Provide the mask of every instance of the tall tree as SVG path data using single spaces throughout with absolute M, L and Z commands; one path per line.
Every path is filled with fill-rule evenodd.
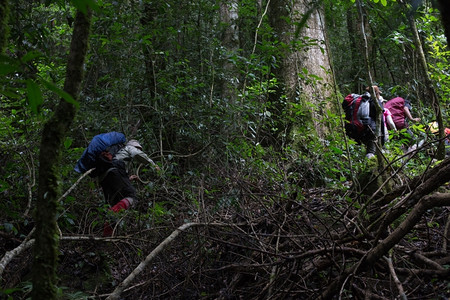
M 33 290 L 32 295 L 33 299 L 56 299 L 56 285 L 57 281 L 56 270 L 58 254 L 58 236 L 57 221 L 58 197 L 59 191 L 58 187 L 59 175 L 58 167 L 64 138 L 71 125 L 76 113 L 76 106 L 65 99 L 61 99 L 54 114 L 44 126 L 40 149 L 39 186 L 38 191 L 37 206 L 35 214 L 36 228 L 36 243 L 34 249 L 33 282 Z M 85 13 L 78 11 L 76 15 L 66 72 L 64 91 L 70 95 L 74 100 L 78 99 L 83 75 L 83 66 L 88 47 L 88 40 L 91 18 L 91 13 L 89 9 Z
M 225 58 L 223 67 L 225 74 L 222 84 L 222 94 L 224 98 L 234 103 L 237 97 L 237 92 L 238 82 L 237 80 L 238 76 L 237 71 L 230 59 L 231 56 L 235 56 L 239 47 L 239 31 L 237 19 L 238 19 L 238 2 L 234 0 L 232 1 L 220 1 L 220 18 L 221 22 L 225 27 L 222 34 L 222 43 L 226 52 L 224 54 Z
M 283 134 L 288 137 L 292 126 L 292 122 L 284 122 L 283 117 L 283 112 L 287 108 L 286 101 L 293 101 L 296 90 L 298 86 L 295 53 L 292 48 L 294 34 L 291 20 L 293 8 L 290 1 L 284 0 L 273 0 L 269 2 L 269 22 L 274 31 L 274 44 L 279 46 L 279 50 L 272 72 L 278 84 L 274 87 L 275 91 L 268 94 L 268 101 L 271 106 L 273 122 L 272 128 L 274 132 L 268 136 L 266 133 L 264 138 L 271 138 L 270 144 L 275 145 L 279 142 L 279 137 Z
M 330 71 L 330 63 L 325 38 L 325 27 L 323 14 L 321 6 L 306 0 L 291 1 L 275 0 L 270 3 L 270 10 L 269 21 L 275 32 L 275 36 L 280 40 L 281 47 L 280 62 L 274 73 L 280 82 L 277 88 L 277 92 L 269 95 L 272 103 L 277 103 L 276 107 L 281 111 L 285 108 L 282 103 L 284 94 L 288 100 L 295 102 L 299 92 L 302 103 L 307 107 L 310 103 L 313 108 L 310 116 L 318 135 L 323 136 L 327 130 L 321 121 L 326 114 L 326 110 L 330 107 L 329 97 L 332 93 L 329 89 L 333 82 Z M 277 129 L 281 132 L 283 129 L 285 134 L 289 135 L 292 124 L 288 123 L 283 127 Z
M 304 41 L 307 45 L 306 51 L 297 51 L 297 74 L 304 72 L 301 70 L 307 70 L 307 79 L 302 86 L 302 98 L 311 101 L 312 107 L 316 107 L 312 114 L 314 125 L 319 136 L 322 138 L 329 128 L 322 122 L 326 117 L 326 111 L 331 108 L 330 96 L 332 95 L 334 81 L 329 69 L 331 69 L 325 32 L 325 25 L 323 7 L 315 1 L 307 0 L 299 0 L 294 2 L 294 17 L 293 21 L 297 24 L 297 32 L 303 37 Z

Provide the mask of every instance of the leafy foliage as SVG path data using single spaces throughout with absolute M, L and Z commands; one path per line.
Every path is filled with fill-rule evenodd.
M 338 213 L 360 208 L 366 203 L 352 200 L 349 195 L 355 175 L 370 171 L 361 146 L 345 138 L 342 131 L 341 111 L 325 109 L 330 102 L 339 108 L 340 96 L 366 84 L 364 64 L 350 64 L 358 59 L 349 52 L 353 33 L 347 23 L 359 21 L 357 7 L 350 1 L 324 1 L 338 93 L 318 104 L 311 99 L 303 99 L 300 90 L 291 98 L 283 89 L 283 79 L 275 73 L 286 51 L 301 51 L 317 43 L 314 38 L 301 36 L 290 45 L 282 43 L 255 1 L 238 1 L 238 48 L 230 49 L 220 40 L 229 25 L 220 19 L 220 6 L 214 1 L 147 1 L 18 1 L 14 8 L 7 54 L 0 56 L 1 93 L 0 130 L 0 230 L 15 238 L 23 238 L 32 228 L 31 212 L 34 207 L 37 186 L 35 181 L 41 129 L 61 98 L 80 107 L 70 135 L 65 140 L 59 172 L 61 189 L 66 192 L 79 177 L 72 168 L 91 138 L 97 133 L 115 130 L 142 141 L 145 149 L 164 169 L 158 176 L 145 168 L 138 170 L 142 181 L 136 184 L 140 200 L 135 209 L 114 217 L 109 213 L 98 184 L 93 180 L 85 179 L 66 197 L 62 199 L 58 222 L 63 235 L 101 235 L 105 220 L 120 224 L 117 232 L 135 235 L 137 240 L 112 251 L 106 246 L 95 250 L 118 254 L 107 258 L 91 249 L 98 246 L 86 243 L 78 247 L 61 246 L 68 256 L 62 266 L 76 266 L 70 272 L 95 276 L 106 273 L 101 289 L 110 292 L 112 279 L 118 281 L 176 225 L 183 222 L 242 221 L 257 225 L 258 240 L 251 239 L 253 232 L 248 228 L 213 230 L 186 238 L 176 248 L 180 254 L 165 255 L 149 274 L 156 275 L 155 287 L 170 287 L 167 293 L 182 293 L 170 283 L 197 272 L 196 266 L 203 264 L 211 269 L 230 268 L 237 255 L 244 266 L 258 244 L 273 250 L 276 229 L 287 223 L 295 234 L 304 231 L 308 238 L 319 232 L 324 235 L 313 242 L 329 244 L 326 219 L 341 224 Z M 414 61 L 416 54 L 404 14 L 395 1 L 362 1 L 373 36 L 371 58 L 376 71 L 375 80 L 383 89 L 385 99 L 400 94 L 414 99 L 415 113 L 422 117 L 424 124 L 411 127 L 417 137 L 432 141 L 424 125 L 434 118 Z M 64 76 L 75 8 L 85 9 L 88 4 L 95 12 L 82 95 L 77 103 L 61 90 Z M 418 11 L 418 23 L 427 52 L 431 76 L 445 105 L 449 102 L 448 50 L 434 9 L 425 7 Z M 411 141 L 400 132 L 393 134 L 383 150 L 390 167 L 400 175 L 393 179 L 396 186 L 427 170 L 433 165 L 433 143 L 412 156 L 404 153 Z M 297 71 L 300 85 L 330 84 L 305 68 Z M 208 295 L 214 291 L 228 292 L 209 279 L 210 288 L 197 277 L 198 291 L 190 291 L 190 295 Z M 311 110 L 325 116 L 323 124 L 329 131 L 320 139 L 310 117 Z M 69 298 L 86 297 L 73 287 L 59 289 Z M 258 281 L 249 275 L 240 282 L 247 292 L 252 292 L 251 283 Z M 319 286 L 326 281 L 329 275 L 323 270 L 313 276 Z M 19 290 L 6 288 L 2 294 L 27 293 L 29 287 L 22 285 Z M 442 227 L 442 216 L 437 212 L 429 217 Z M 18 287 L 12 275 L 5 279 L 5 286 Z M 226 85 L 232 88 L 235 98 L 224 97 Z M 293 237 L 294 244 L 316 250 Z M 168 268 L 174 262 L 179 262 L 180 268 Z M 315 195 L 318 188 L 331 190 Z M 445 117 L 448 121 L 448 109 L 444 106 Z M 88 266 L 103 266 L 94 271 Z M 219 274 L 226 281 L 226 271 Z M 87 287 L 77 281 L 81 290 Z M 121 253 L 134 253 L 129 258 Z M 415 243 L 413 234 L 408 242 Z M 286 261 L 286 266 L 298 268 Z M 112 268 L 109 273 L 104 264 Z

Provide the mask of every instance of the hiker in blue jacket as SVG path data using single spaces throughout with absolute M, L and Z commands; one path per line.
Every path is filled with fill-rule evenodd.
M 155 169 L 160 170 L 159 166 L 154 163 L 142 150 L 142 146 L 135 140 L 129 140 L 126 145 L 119 150 L 114 156 L 108 151 L 103 151 L 100 155 L 96 167 L 99 174 L 98 179 L 104 193 L 105 199 L 112 207 L 110 208 L 116 212 L 122 209 L 128 209 L 136 200 L 136 192 L 131 182 L 138 177 L 135 175 L 129 175 L 129 165 L 133 159 L 140 163 L 144 163 L 152 165 Z
M 117 212 L 131 207 L 136 201 L 136 190 L 130 181 L 137 179 L 137 175 L 129 175 L 130 170 L 129 165 L 133 160 L 139 163 L 149 164 L 159 171 L 160 169 L 143 151 L 139 142 L 135 140 L 131 140 L 127 142 L 124 134 L 115 131 L 96 135 L 91 141 L 76 164 L 75 171 L 82 174 L 94 168 L 96 169 L 90 173 L 90 177 L 97 177 L 104 194 L 105 199 L 111 206 L 110 210 Z M 104 235 L 109 237 L 112 233 L 112 229 L 107 221 L 104 230 Z
M 137 178 L 137 175 L 129 175 L 129 164 L 134 160 L 139 163 L 144 163 L 152 165 L 156 170 L 160 170 L 159 166 L 152 161 L 142 150 L 142 147 L 137 140 L 131 140 L 114 155 L 107 151 L 101 153 L 97 162 L 97 167 L 100 173 L 99 178 L 99 182 L 104 194 L 105 199 L 111 206 L 110 210 L 117 212 L 128 209 L 137 202 L 136 190 L 131 181 Z M 109 223 L 105 223 L 103 235 L 106 236 L 111 236 L 113 230 Z

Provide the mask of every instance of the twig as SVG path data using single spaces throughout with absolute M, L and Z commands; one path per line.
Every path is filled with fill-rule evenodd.
M 86 172 L 81 176 L 80 177 L 64 194 L 58 199 L 58 202 L 62 200 L 63 198 L 67 197 L 68 194 L 73 191 L 73 190 L 79 183 L 84 178 L 95 170 L 95 168 L 92 168 Z
M 7 251 L 3 257 L 0 262 L 0 280 L 2 279 L 2 275 L 5 269 L 8 264 L 15 256 L 20 254 L 27 249 L 31 247 L 34 243 L 34 239 L 30 239 L 33 234 L 35 230 L 35 228 L 32 229 L 32 230 L 21 244 L 17 247 L 10 251 Z
M 407 300 L 407 298 L 403 288 L 402 284 L 398 278 L 395 271 L 392 260 L 392 251 L 389 252 L 389 257 L 385 257 L 383 258 L 387 261 L 391 275 L 393 278 L 394 282 L 396 285 L 399 292 L 400 298 L 400 299 L 405 300 Z
M 26 209 L 24 213 L 24 217 L 28 217 L 30 209 L 31 209 L 32 197 L 32 189 L 35 185 L 36 184 L 35 175 L 35 170 L 33 157 L 31 153 L 30 153 L 31 167 L 27 160 L 22 158 L 22 156 L 20 156 L 25 164 L 27 166 L 30 178 L 32 178 L 31 183 L 27 183 L 28 187 L 28 201 Z M 27 152 L 30 152 L 28 149 Z
M 29 248 L 34 244 L 35 240 L 31 238 L 35 231 L 35 226 L 28 235 L 22 242 L 19 246 L 10 251 L 6 252 L 0 262 L 0 280 L 1 280 L 3 272 L 10 261 L 16 256 L 20 254 L 24 251 Z M 58 202 L 60 201 L 68 195 L 75 187 L 79 182 L 94 170 L 93 168 L 82 175 L 58 200 Z M 60 235 L 62 238 L 62 234 L 58 227 L 59 233 L 60 231 Z
M 140 274 L 150 262 L 172 242 L 176 239 L 179 234 L 189 228 L 194 226 L 215 225 L 218 225 L 216 224 L 190 223 L 185 223 L 172 232 L 166 239 L 162 242 L 149 254 L 147 256 L 144 261 L 141 262 L 125 280 L 120 283 L 116 288 L 106 299 L 108 300 L 119 299 L 121 294 L 130 284 L 136 277 L 136 276 Z
M 440 270 L 444 270 L 444 267 L 443 267 L 438 263 L 417 252 L 413 252 L 412 254 L 412 258 L 413 257 L 421 262 L 427 266 L 433 269 Z
M 444 233 L 443 236 L 443 243 L 442 250 L 443 252 L 447 252 L 447 248 L 448 242 L 447 242 L 450 237 L 449 235 L 450 221 L 450 215 L 449 213 L 445 227 Z

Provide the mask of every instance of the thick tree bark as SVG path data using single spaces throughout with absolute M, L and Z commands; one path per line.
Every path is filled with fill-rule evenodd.
M 302 84 L 302 99 L 313 104 L 312 107 L 317 108 L 312 111 L 312 118 L 314 126 L 319 137 L 323 137 L 329 129 L 323 121 L 326 120 L 326 112 L 331 109 L 333 101 L 330 101 L 333 90 L 334 81 L 330 72 L 331 68 L 329 59 L 325 33 L 325 20 L 322 5 L 310 0 L 296 0 L 293 8 L 294 12 L 293 21 L 297 23 L 301 26 L 302 17 L 307 16 L 306 22 L 303 27 L 296 30 L 304 39 L 306 37 L 316 42 L 305 49 L 307 51 L 297 51 L 295 54 L 297 58 L 296 72 L 295 75 L 302 73 L 303 68 L 308 70 L 308 76 L 313 75 L 322 78 L 316 81 L 312 76 Z M 298 80 L 296 75 L 294 80 Z
M 40 151 L 39 183 L 37 205 L 35 214 L 36 228 L 36 243 L 34 249 L 33 282 L 32 299 L 56 299 L 56 285 L 57 281 L 56 270 L 58 254 L 58 232 L 57 227 L 58 191 L 58 168 L 63 140 L 72 123 L 76 113 L 76 106 L 61 99 L 54 114 L 45 125 L 43 130 Z M 83 66 L 87 50 L 91 16 L 90 12 L 86 15 L 78 11 L 76 16 L 67 67 L 64 91 L 71 95 L 74 99 L 78 99 L 83 73 Z
M 272 71 L 278 81 L 274 92 L 267 95 L 269 101 L 272 105 L 272 116 L 276 130 L 272 137 L 275 143 L 279 142 L 281 136 L 289 137 L 293 124 L 283 118 L 283 114 L 286 110 L 285 95 L 289 102 L 297 102 L 296 98 L 300 95 L 300 101 L 306 104 L 311 103 L 315 108 L 310 114 L 310 121 L 314 124 L 318 136 L 323 136 L 326 130 L 321 121 L 325 115 L 324 111 L 330 106 L 329 97 L 332 92 L 325 87 L 334 85 L 329 71 L 330 65 L 325 41 L 323 13 L 320 6 L 312 6 L 311 1 L 305 0 L 294 1 L 278 0 L 271 0 L 269 4 L 269 22 L 275 33 L 275 37 L 280 45 L 280 52 L 276 60 L 277 64 Z M 297 39 L 304 42 L 317 41 L 305 47 L 297 48 L 301 43 L 296 43 Z M 305 76 L 304 80 L 299 80 L 300 73 Z M 303 70 L 307 70 L 306 74 Z M 320 77 L 320 80 L 315 80 Z
M 276 59 L 276 63 L 272 68 L 272 72 L 277 81 L 277 86 L 273 88 L 275 91 L 267 94 L 267 101 L 272 104 L 270 109 L 273 125 L 269 125 L 264 130 L 267 132 L 262 132 L 261 139 L 264 145 L 273 145 L 281 148 L 280 137 L 283 132 L 289 132 L 292 124 L 286 123 L 283 119 L 282 115 L 286 108 L 285 101 L 282 100 L 285 94 L 289 100 L 298 86 L 296 78 L 295 57 L 291 48 L 291 44 L 293 39 L 293 29 L 288 22 L 291 17 L 290 10 L 292 10 L 291 3 L 285 0 L 271 0 L 268 4 L 268 14 L 269 22 L 275 33 L 275 39 L 279 40 L 279 45 L 286 45 L 280 49 Z M 272 132 L 267 131 L 272 130 Z

